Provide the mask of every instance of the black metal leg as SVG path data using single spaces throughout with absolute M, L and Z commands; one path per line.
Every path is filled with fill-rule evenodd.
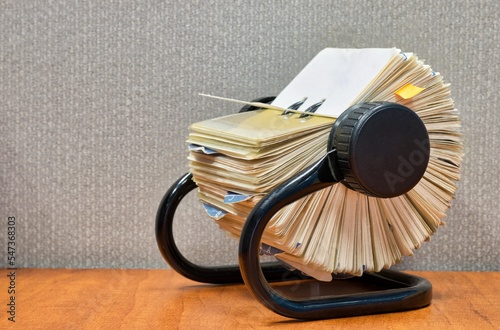
M 239 283 L 243 282 L 238 264 L 231 266 L 209 267 L 197 265 L 186 259 L 180 252 L 175 243 L 172 227 L 176 209 L 183 198 L 191 191 L 196 188 L 196 184 L 193 182 L 191 173 L 187 173 L 174 183 L 164 196 L 157 212 L 155 230 L 157 243 L 160 251 L 167 262 L 172 268 L 185 277 L 199 282 L 216 284 Z M 281 263 L 263 263 L 262 267 L 265 277 L 270 281 L 288 280 L 290 272 L 283 267 Z
M 422 278 L 395 271 L 385 270 L 379 273 L 366 274 L 361 277 L 363 281 L 381 286 L 382 290 L 359 293 L 355 294 L 323 297 L 309 297 L 299 300 L 292 299 L 279 295 L 267 282 L 259 265 L 258 258 L 258 251 L 262 235 L 267 224 L 276 211 L 288 203 L 302 196 L 305 187 L 295 186 L 296 192 L 286 196 L 275 190 L 262 199 L 253 210 L 247 219 L 240 238 L 239 261 L 241 270 L 245 284 L 252 294 L 264 305 L 275 312 L 284 316 L 301 319 L 312 319 L 333 318 L 408 310 L 424 307 L 430 304 L 432 297 L 432 287 L 429 281 Z M 307 183 L 307 179 L 300 181 L 305 185 L 310 185 L 309 189 L 313 190 L 322 186 L 315 183 Z

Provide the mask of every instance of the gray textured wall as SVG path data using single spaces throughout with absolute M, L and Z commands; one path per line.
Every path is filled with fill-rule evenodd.
M 496 0 L 420 1 L 298 1 L 152 1 L 0 1 L 0 42 L 1 62 L 0 85 L 1 186 L 0 213 L 0 246 L 5 250 L 7 216 L 15 216 L 17 220 L 18 267 L 167 267 L 157 249 L 154 234 L 154 217 L 162 195 L 171 183 L 187 170 L 185 139 L 191 122 L 236 112 L 237 106 L 199 97 L 196 93 L 203 92 L 248 100 L 258 96 L 277 94 L 318 51 L 326 47 L 398 47 L 406 51 L 414 51 L 452 84 L 453 97 L 463 116 L 466 152 L 459 192 L 448 215 L 447 225 L 413 257 L 405 260 L 400 267 L 417 269 L 500 270 L 499 136 L 500 2 Z M 203 215 L 193 198 L 180 207 L 177 235 L 186 254 L 196 261 L 221 264 L 236 261 L 236 244 L 228 239 Z M 5 265 L 7 255 L 0 254 L 0 264 Z

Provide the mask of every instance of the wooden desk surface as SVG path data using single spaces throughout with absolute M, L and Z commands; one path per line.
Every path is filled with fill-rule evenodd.
M 16 274 L 16 319 L 15 328 L 24 329 L 160 329 L 250 329 L 273 328 L 300 329 L 351 328 L 374 329 L 500 329 L 500 272 L 481 273 L 469 272 L 410 272 L 428 279 L 433 285 L 433 301 L 429 307 L 412 311 L 387 314 L 304 322 L 286 318 L 273 313 L 254 299 L 243 285 L 226 285 L 220 286 L 197 283 L 186 279 L 171 270 L 101 270 L 43 269 L 17 269 Z M 0 328 L 10 328 L 13 324 L 7 320 L 8 315 L 3 309 L 8 301 L 7 290 L 2 288 L 0 296 L 2 307 Z M 8 283 L 2 279 L 1 283 L 7 288 Z

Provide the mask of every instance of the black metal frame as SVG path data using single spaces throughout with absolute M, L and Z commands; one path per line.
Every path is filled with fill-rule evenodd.
M 319 162 L 308 170 L 286 182 L 279 188 L 263 198 L 250 214 L 241 233 L 239 249 L 239 265 L 218 267 L 209 267 L 197 265 L 186 259 L 180 252 L 175 243 L 172 226 L 176 209 L 184 197 L 196 187 L 191 174 L 187 173 L 171 186 L 164 196 L 157 213 L 156 222 L 156 239 L 160 250 L 167 263 L 180 274 L 195 281 L 215 284 L 244 283 L 254 297 L 267 307 L 277 313 L 291 318 L 304 319 L 322 319 L 401 311 L 425 307 L 431 303 L 432 295 L 432 286 L 426 279 L 392 270 L 384 270 L 378 273 L 366 273 L 358 279 L 363 283 L 376 285 L 379 289 L 358 293 L 319 297 L 304 297 L 300 299 L 294 299 L 281 295 L 270 286 L 269 282 L 282 281 L 294 278 L 311 279 L 298 273 L 290 277 L 290 271 L 280 263 L 260 263 L 260 244 L 262 235 L 268 222 L 277 210 L 299 198 L 331 184 L 320 181 L 323 164 Z M 270 97 L 257 100 L 261 102 L 270 102 L 274 97 Z M 254 107 L 244 107 L 242 111 L 254 110 Z M 283 189 L 288 192 L 283 195 Z

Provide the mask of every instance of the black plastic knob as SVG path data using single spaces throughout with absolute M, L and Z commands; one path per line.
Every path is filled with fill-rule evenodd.
M 412 189 L 420 180 L 424 174 L 428 164 L 430 152 L 429 136 L 425 125 L 416 113 L 410 109 L 400 104 L 387 102 L 359 103 L 344 111 L 333 126 L 329 139 L 329 147 L 337 149 L 336 156 L 329 159 L 331 171 L 344 178 L 340 181 L 350 188 L 368 195 L 383 198 L 388 198 L 401 195 Z

